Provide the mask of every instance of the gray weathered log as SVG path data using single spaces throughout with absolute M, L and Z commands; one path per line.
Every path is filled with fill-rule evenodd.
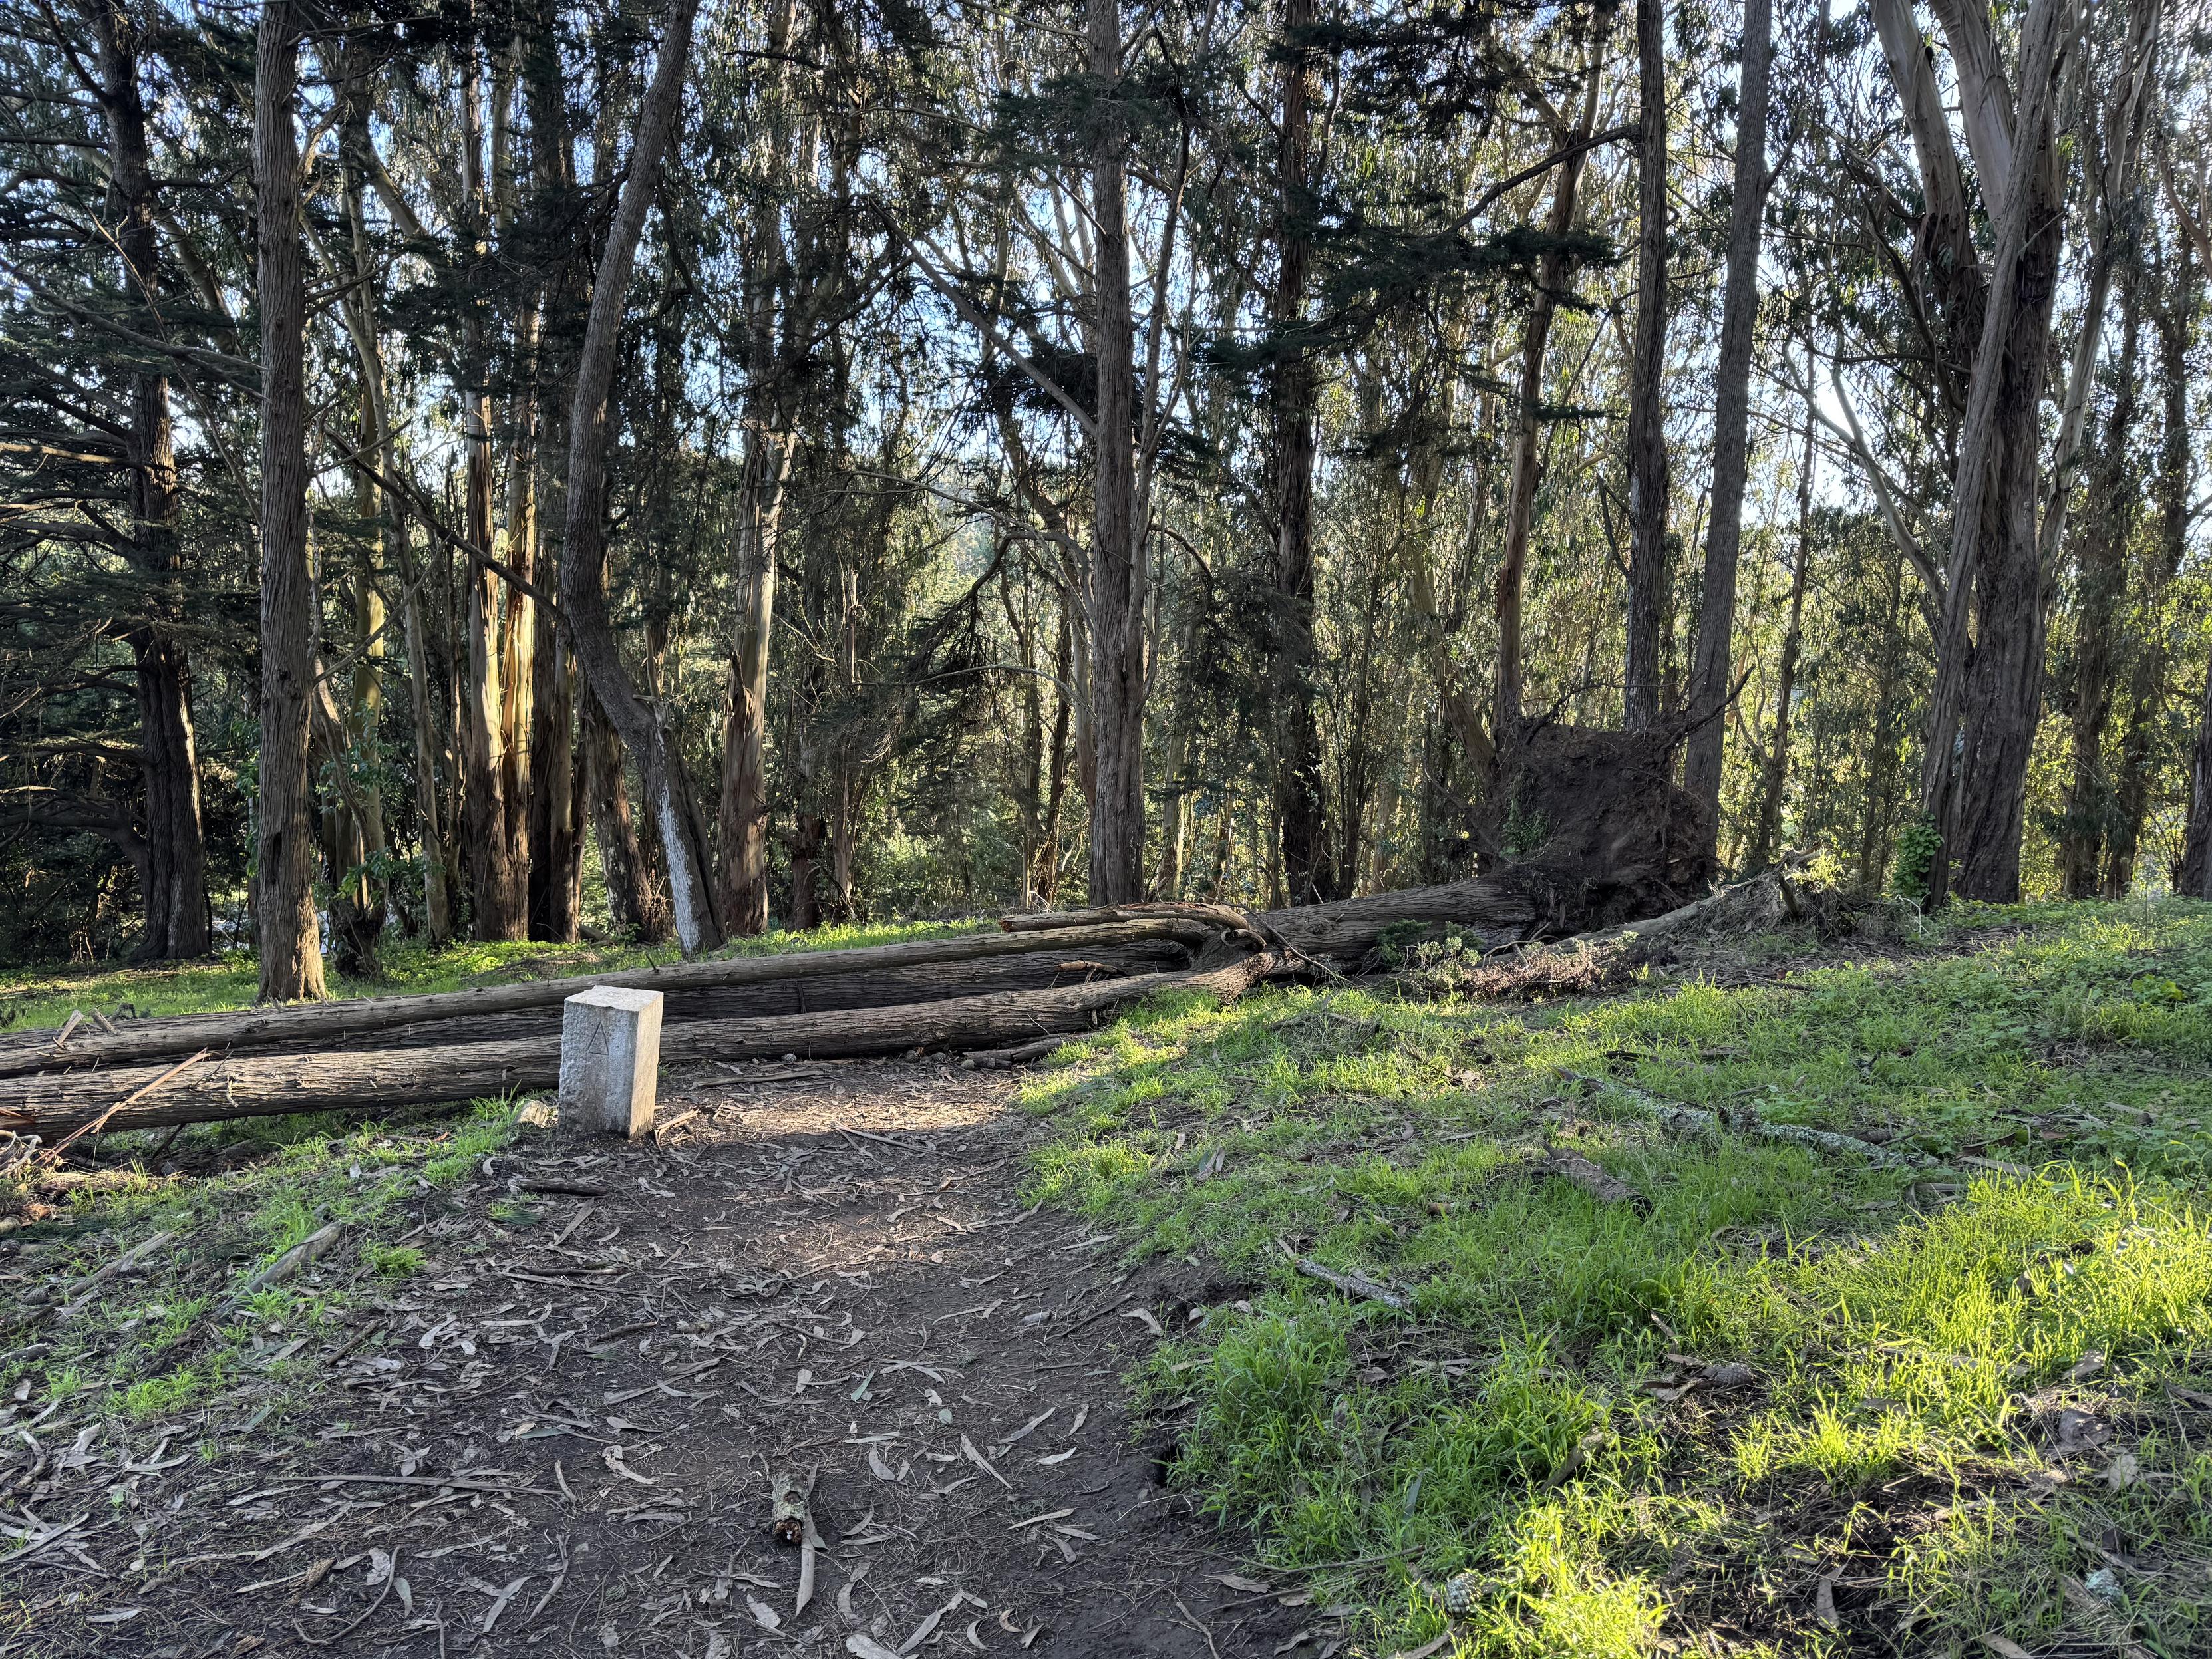
M 1494 874 L 1458 882 L 1247 915 L 1217 905 L 1139 905 L 1015 915 L 1001 918 L 1000 927 L 1017 933 L 1051 933 L 1062 939 L 1078 927 L 1102 925 L 1110 918 L 1170 914 L 1226 927 L 1246 927 L 1269 943 L 1303 955 L 1353 962 L 1372 950 L 1386 928 L 1407 922 L 1462 927 L 1478 936 L 1486 948 L 1531 937 L 1541 920 L 1539 906 L 1521 881 Z
M 1280 957 L 1262 952 L 1218 969 L 1140 975 L 1065 988 L 1002 993 L 891 1007 L 688 1024 L 663 1033 L 662 1062 L 769 1058 L 792 1053 L 808 1058 L 857 1057 L 912 1051 L 1004 1046 L 1010 1039 L 1087 1030 L 1125 1004 L 1170 988 L 1206 991 L 1232 999 L 1262 977 L 1291 966 Z M 469 1042 L 439 1048 L 344 1051 L 321 1054 L 235 1057 L 204 1063 L 141 1104 L 116 1111 L 105 1127 L 111 1133 L 227 1118 L 346 1109 L 375 1109 L 470 1099 L 553 1086 L 559 1079 L 560 1040 L 557 1033 L 521 1041 Z M 0 1079 L 0 1127 L 51 1138 L 93 1120 L 159 1073 L 155 1068 L 123 1068 Z
M 220 1054 L 267 1053 L 301 1045 L 333 1049 L 350 1037 L 459 1020 L 487 1021 L 501 1016 L 544 1011 L 556 1036 L 559 1005 L 568 996 L 597 986 L 659 989 L 671 995 L 670 1019 L 803 1011 L 849 996 L 853 1006 L 879 1006 L 930 995 L 959 995 L 969 988 L 946 971 L 951 965 L 1030 954 L 1109 953 L 1132 945 L 1196 947 L 1213 931 L 1195 920 L 1152 916 L 1047 933 L 988 933 L 842 950 L 688 962 L 445 993 L 128 1023 L 114 1035 L 87 1036 L 82 1026 L 58 1052 L 46 1033 L 0 1046 L 0 1079 L 44 1070 L 125 1064 L 208 1048 Z M 431 1030 L 391 1042 L 392 1046 L 453 1042 L 454 1032 Z M 471 1027 L 471 1037 L 521 1037 L 526 1031 Z M 757 1006 L 733 994 L 741 987 L 761 993 Z M 854 988 L 840 993 L 829 984 L 848 975 Z M 1054 969 L 1042 967 L 1034 983 L 1049 984 Z

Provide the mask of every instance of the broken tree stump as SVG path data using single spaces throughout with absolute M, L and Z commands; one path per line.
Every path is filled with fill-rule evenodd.
M 653 1129 L 664 994 L 659 991 L 604 985 L 571 996 L 564 1000 L 560 1055 L 559 1096 L 562 1123 L 635 1139 Z

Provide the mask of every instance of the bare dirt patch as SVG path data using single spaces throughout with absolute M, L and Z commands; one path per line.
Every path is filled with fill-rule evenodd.
M 1036 1127 L 1014 1108 L 1012 1080 L 931 1064 L 744 1067 L 668 1091 L 663 1123 L 693 1112 L 653 1146 L 538 1137 L 484 1162 L 468 1185 L 423 1196 L 414 1277 L 361 1283 L 347 1310 L 306 1340 L 272 1328 L 256 1337 L 264 1352 L 319 1367 L 304 1409 L 221 1411 L 131 1427 L 70 1408 L 18 1413 L 0 1474 L 0 1508 L 19 1540 L 1 1565 L 9 1654 L 190 1656 L 293 1654 L 804 1654 L 1322 1655 L 1340 1644 L 1337 1617 L 1245 1575 L 1239 1534 L 1215 1530 L 1163 1486 L 1158 1444 L 1142 1442 L 1121 1381 L 1141 1351 L 1191 1316 L 1169 1269 L 1124 1273 L 1110 1233 L 1021 1207 L 1020 1170 Z M 808 1492 L 797 1546 L 771 1536 L 776 1486 L 787 1476 Z

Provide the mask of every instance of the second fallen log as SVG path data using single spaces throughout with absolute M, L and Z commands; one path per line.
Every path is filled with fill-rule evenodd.
M 323 1054 L 248 1056 L 204 1062 L 125 1109 L 116 1103 L 161 1076 L 161 1068 L 118 1068 L 0 1079 L 0 1127 L 52 1139 L 112 1111 L 105 1128 L 112 1132 L 230 1118 L 439 1103 L 551 1087 L 560 1080 L 561 1039 L 556 1035 L 520 1041 L 480 1042 L 433 1048 L 341 1051 Z M 1164 989 L 1188 989 L 1232 998 L 1285 963 L 1262 952 L 1218 969 L 1142 975 L 1063 988 L 1002 993 L 890 1007 L 686 1024 L 663 1031 L 662 1061 L 763 1059 L 794 1053 L 805 1058 L 854 1058 L 912 1051 L 998 1047 L 1050 1033 L 1085 1030 L 1120 1006 Z

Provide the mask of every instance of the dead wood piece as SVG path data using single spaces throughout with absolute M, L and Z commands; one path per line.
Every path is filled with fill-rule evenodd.
M 1178 919 L 1195 922 L 1269 949 L 1285 949 L 1285 941 L 1264 916 L 1255 916 L 1228 906 L 1206 902 L 1165 901 L 1135 903 L 1066 912 L 1017 913 L 1000 917 L 1000 927 L 1008 933 L 1058 932 L 1063 935 L 1074 928 L 1098 926 L 1110 921 L 1164 920 Z
M 227 1304 L 226 1311 L 235 1309 L 257 1292 L 291 1280 L 316 1261 L 344 1234 L 343 1224 L 332 1221 L 295 1244 L 251 1277 Z
M 1924 1157 L 1894 1151 L 1852 1136 L 1799 1125 L 1769 1122 L 1746 1113 L 1719 1114 L 1674 1101 L 1612 1079 L 1590 1076 L 1562 1068 L 1560 1076 L 1613 1095 L 1633 1105 L 1667 1128 L 1683 1133 L 1713 1134 L 1727 1132 L 1832 1152 L 1856 1155 L 1880 1165 L 1924 1166 L 1931 1161 Z
M 1543 1170 L 1583 1188 L 1603 1203 L 1626 1203 L 1639 1208 L 1648 1207 L 1648 1202 L 1636 1188 L 1608 1173 L 1590 1159 L 1569 1151 L 1555 1150 L 1540 1167 Z
M 1536 902 L 1510 872 L 1461 882 L 1261 914 L 1255 921 L 1273 931 L 1290 951 L 1353 963 L 1374 949 L 1386 930 L 1410 922 L 1450 925 L 1470 935 L 1486 950 L 1532 937 L 1543 920 Z
M 110 1280 L 127 1273 L 165 1247 L 176 1235 L 171 1231 L 158 1231 L 86 1276 L 63 1288 L 40 1305 L 32 1306 L 9 1329 L 20 1330 L 55 1315 L 65 1320 L 75 1316 L 90 1305 L 97 1291 Z
M 689 1109 L 655 1124 L 652 1132 L 653 1139 L 657 1144 L 673 1135 L 677 1130 L 691 1125 L 701 1117 L 702 1114 L 698 1109 Z
M 1052 1054 L 1068 1040 L 1065 1035 L 1054 1034 L 1030 1042 L 1012 1047 L 972 1052 L 963 1058 L 963 1066 L 978 1069 L 1002 1069 L 1025 1064 Z
M 1003 1047 L 1014 1041 L 1089 1030 L 1121 1006 L 1164 989 L 1194 990 L 1232 1000 L 1261 979 L 1294 966 L 1272 953 L 1258 953 L 1219 968 L 1139 975 L 1088 985 L 996 994 L 892 1007 L 682 1024 L 663 1032 L 662 1062 L 802 1058 L 820 1059 Z M 479 1042 L 441 1048 L 337 1051 L 327 1054 L 233 1057 L 204 1064 L 155 1097 L 112 1116 L 107 1127 L 117 1131 L 218 1119 L 326 1110 L 370 1110 L 506 1095 L 514 1091 L 549 1088 L 559 1081 L 560 1038 L 550 1035 L 520 1042 Z M 63 1133 L 108 1109 L 116 1091 L 147 1080 L 143 1073 L 97 1071 L 0 1079 L 0 1121 L 46 1134 Z
M 203 1046 L 222 1054 L 238 1055 L 304 1042 L 331 1048 L 344 1038 L 434 1022 L 471 1020 L 556 1008 L 570 995 L 601 986 L 650 988 L 673 994 L 743 987 L 781 987 L 800 981 L 825 981 L 860 974 L 980 961 L 1013 955 L 1166 942 L 1194 949 L 1210 939 L 1216 929 L 1184 915 L 1114 919 L 1071 933 L 985 933 L 854 949 L 674 963 L 647 968 L 416 996 L 365 1000 L 136 1022 L 114 1035 L 78 1039 L 64 1050 L 43 1036 L 0 1048 L 0 1078 L 18 1077 L 57 1066 L 117 1066 L 189 1053 Z
M 1297 1259 L 1296 1268 L 1302 1274 L 1327 1284 L 1354 1299 L 1374 1301 L 1400 1311 L 1409 1306 L 1407 1297 L 1358 1272 L 1332 1269 L 1307 1256 Z
M 138 1103 L 207 1056 L 209 1051 L 204 1047 L 118 1102 L 105 1113 L 66 1134 L 41 1155 L 47 1163 L 57 1163 L 68 1147 L 88 1133 L 97 1133 L 117 1113 Z M 103 1025 L 112 1033 L 114 1028 L 102 1022 Z

